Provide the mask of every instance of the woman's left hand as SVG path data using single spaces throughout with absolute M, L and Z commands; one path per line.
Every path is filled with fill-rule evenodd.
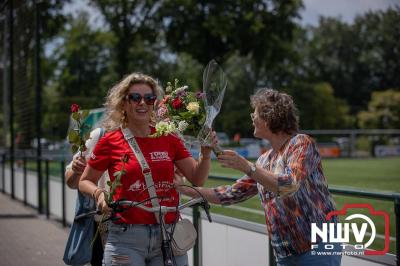
M 230 150 L 224 150 L 223 153 L 218 156 L 218 160 L 222 167 L 230 168 L 238 170 L 244 173 L 247 173 L 250 167 L 250 162 L 243 157 L 239 155 L 236 151 Z
M 201 151 L 202 155 L 206 157 L 210 156 L 211 152 L 218 144 L 218 140 L 217 135 L 215 131 L 212 131 L 210 134 L 210 145 L 208 146 L 201 146 Z

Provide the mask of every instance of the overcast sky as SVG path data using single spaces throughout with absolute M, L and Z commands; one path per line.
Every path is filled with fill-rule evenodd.
M 340 17 L 344 22 L 352 23 L 357 14 L 358 15 L 365 13 L 370 10 L 385 10 L 389 8 L 389 7 L 400 6 L 400 0 L 303 0 L 305 8 L 301 13 L 302 18 L 301 23 L 304 25 L 309 24 L 314 25 L 318 25 L 318 17 L 321 16 Z

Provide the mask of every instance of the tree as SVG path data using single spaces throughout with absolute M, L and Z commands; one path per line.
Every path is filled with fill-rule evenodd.
M 105 0 L 92 0 L 91 4 L 99 9 L 111 31 L 115 37 L 115 42 L 112 49 L 113 69 L 119 79 L 133 71 L 138 71 L 150 74 L 157 74 L 162 68 L 162 63 L 160 63 L 160 55 L 163 44 L 159 39 L 159 30 L 161 27 L 155 15 L 159 7 L 158 1 L 152 0 L 113 1 Z
M 35 94 L 34 87 L 34 53 L 35 41 L 34 37 L 35 23 L 35 12 L 37 7 L 40 18 L 40 32 L 42 45 L 49 41 L 59 30 L 61 25 L 64 21 L 64 15 L 60 13 L 63 5 L 69 1 L 60 2 L 56 0 L 40 1 L 35 6 L 33 1 L 14 1 L 14 19 L 13 23 L 14 37 L 13 41 L 14 55 L 14 69 L 12 70 L 14 75 L 14 96 L 15 124 L 15 132 L 23 137 L 19 147 L 24 148 L 29 147 L 31 141 L 34 137 L 36 132 L 34 122 L 34 99 Z
M 80 13 L 75 19 L 69 18 L 66 29 L 60 37 L 64 40 L 55 48 L 55 52 L 52 59 L 56 65 L 53 78 L 46 88 L 45 100 L 50 104 L 46 105 L 45 126 L 49 131 L 48 134 L 61 138 L 65 137 L 67 131 L 69 120 L 69 108 L 72 103 L 76 103 L 87 109 L 96 108 L 101 107 L 106 93 L 114 80 L 110 80 L 109 72 L 110 66 L 110 51 L 113 41 L 113 34 L 90 28 L 88 21 L 90 16 L 86 13 Z
M 249 57 L 242 57 L 237 54 L 235 54 L 229 58 L 224 66 L 224 70 L 228 79 L 228 83 L 220 115 L 216 119 L 214 127 L 218 131 L 223 131 L 232 137 L 235 133 L 240 133 L 241 136 L 248 137 L 253 136 L 253 129 L 250 117 L 251 110 L 250 101 L 250 95 L 254 93 L 254 91 L 257 87 L 257 81 L 253 72 L 252 71 L 252 66 L 253 62 Z
M 368 111 L 362 111 L 358 113 L 358 123 L 360 128 L 371 128 L 392 129 L 396 129 L 400 128 L 400 90 L 387 90 L 385 91 L 376 91 L 372 93 L 372 97 L 368 105 Z
M 253 71 L 257 77 L 262 68 L 271 68 L 285 57 L 289 44 L 292 40 L 292 34 L 296 25 L 294 19 L 298 17 L 299 10 L 302 6 L 301 1 L 296 0 L 282 1 L 277 0 L 221 1 L 204 0 L 200 1 L 192 0 L 181 0 L 177 1 L 165 0 L 160 10 L 160 15 L 164 22 L 166 39 L 168 44 L 174 52 L 186 52 L 205 66 L 209 60 L 216 59 L 220 62 L 225 62 L 231 56 L 238 52 L 241 57 L 251 56 L 255 63 Z
M 316 83 L 298 82 L 292 84 L 290 88 L 285 88 L 285 91 L 292 96 L 299 110 L 300 124 L 300 129 L 328 129 L 351 128 L 353 125 L 354 121 L 349 114 L 349 106 L 342 100 L 335 97 L 334 94 L 333 89 L 329 83 Z
M 369 12 L 362 16 L 358 16 L 353 25 L 346 24 L 337 19 L 329 18 L 321 18 L 319 26 L 309 29 L 310 37 L 304 45 L 305 60 L 302 71 L 306 73 L 307 81 L 316 82 L 324 81 L 330 83 L 334 89 L 335 96 L 345 99 L 350 104 L 353 114 L 365 108 L 370 98 L 371 92 L 375 90 L 382 90 L 390 88 L 399 88 L 400 78 L 398 74 L 400 70 L 400 43 L 396 40 L 400 39 L 400 7 L 385 11 Z

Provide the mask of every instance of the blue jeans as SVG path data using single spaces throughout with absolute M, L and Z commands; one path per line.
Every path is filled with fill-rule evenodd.
M 111 223 L 109 226 L 109 231 L 107 241 L 105 247 L 103 265 L 107 266 L 116 265 L 152 266 L 163 266 L 163 257 L 161 249 L 161 233 L 159 225 L 118 225 Z M 175 257 L 175 265 L 180 266 L 189 266 L 187 254 L 184 255 Z
M 283 258 L 276 258 L 277 266 L 335 266 L 339 266 L 341 263 L 341 259 L 342 255 L 321 255 L 323 254 L 327 254 L 322 252 L 340 252 L 343 250 L 340 244 L 341 243 L 337 243 L 331 244 L 335 248 L 331 249 L 325 249 L 324 244 L 320 243 L 317 248 L 313 249 L 309 251 L 298 255 L 294 255 Z

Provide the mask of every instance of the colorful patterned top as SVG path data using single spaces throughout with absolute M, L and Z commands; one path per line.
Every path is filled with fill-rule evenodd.
M 215 188 L 215 192 L 223 205 L 227 205 L 243 201 L 259 193 L 265 213 L 267 227 L 275 255 L 279 258 L 301 254 L 311 249 L 311 223 L 319 224 L 325 221 L 326 214 L 335 210 L 335 204 L 328 190 L 327 182 L 322 170 L 321 159 L 316 144 L 309 136 L 302 134 L 296 134 L 277 152 L 270 150 L 260 156 L 256 163 L 260 167 L 273 172 L 278 176 L 278 195 L 265 189 L 261 184 L 257 184 L 254 180 L 247 176 L 243 176 L 234 184 Z M 331 222 L 336 222 L 336 218 L 332 218 Z

